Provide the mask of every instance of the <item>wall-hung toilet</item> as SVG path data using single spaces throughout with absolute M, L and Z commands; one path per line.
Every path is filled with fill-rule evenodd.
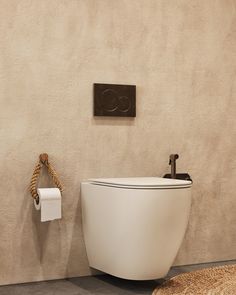
M 82 216 L 83 230 L 87 254 L 90 267 L 97 269 L 101 271 L 121 278 L 137 280 L 147 280 L 161 278 L 165 276 L 173 263 L 185 233 L 188 221 L 191 202 L 191 181 L 153 177 L 146 177 L 144 178 L 120 178 L 92 179 L 81 183 Z

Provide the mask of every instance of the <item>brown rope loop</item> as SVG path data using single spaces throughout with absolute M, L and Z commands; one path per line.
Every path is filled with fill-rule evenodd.
M 61 192 L 63 191 L 63 187 L 60 181 L 56 172 L 50 163 L 48 162 L 46 165 L 46 166 L 48 169 L 48 171 L 51 176 L 53 181 L 57 187 Z
M 53 181 L 57 187 L 61 192 L 62 194 L 63 188 L 63 187 L 60 181 L 56 172 L 48 160 L 48 155 L 46 154 L 41 154 L 39 157 L 39 162 L 35 167 L 33 174 L 31 178 L 30 187 L 30 192 L 32 196 L 36 201 L 38 204 L 39 200 L 39 197 L 37 191 L 37 184 L 40 173 L 43 164 L 44 165 L 47 167 L 48 171 L 48 172 L 52 178 Z
M 40 171 L 42 167 L 40 163 L 38 163 L 35 168 L 31 179 L 30 186 L 30 190 L 32 197 L 38 201 L 38 197 L 36 185 L 38 180 L 39 174 L 40 176 Z

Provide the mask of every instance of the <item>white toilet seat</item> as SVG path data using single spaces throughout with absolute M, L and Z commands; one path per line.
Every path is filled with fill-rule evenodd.
M 92 184 L 97 185 L 98 185 L 121 188 L 134 189 L 158 189 L 187 188 L 191 187 L 192 183 L 191 181 L 186 180 L 172 179 L 157 177 L 131 177 L 129 178 L 109 178 L 89 179 L 89 180 Z

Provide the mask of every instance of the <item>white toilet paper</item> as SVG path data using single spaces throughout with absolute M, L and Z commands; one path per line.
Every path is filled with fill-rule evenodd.
M 61 193 L 59 189 L 57 188 L 38 188 L 37 191 L 39 198 L 39 204 L 36 204 L 36 202 L 34 199 L 34 203 L 36 210 L 40 210 L 41 208 L 41 222 L 48 221 L 61 218 Z

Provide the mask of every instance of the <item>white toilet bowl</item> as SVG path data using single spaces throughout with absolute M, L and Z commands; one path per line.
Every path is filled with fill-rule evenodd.
M 191 202 L 191 188 L 192 182 L 183 180 L 169 179 L 154 177 L 149 177 L 145 178 L 122 178 L 92 179 L 81 184 L 82 212 L 83 231 L 85 240 L 86 249 L 90 267 L 94 268 L 121 278 L 137 280 L 147 280 L 161 278 L 165 276 L 172 265 L 184 236 L 188 221 Z

